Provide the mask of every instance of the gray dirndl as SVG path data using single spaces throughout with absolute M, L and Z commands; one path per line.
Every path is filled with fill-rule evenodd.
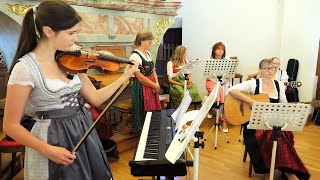
M 35 60 L 33 54 L 30 53 L 20 59 L 28 68 L 32 76 L 34 83 L 34 87 L 31 92 L 28 101 L 32 108 L 36 114 L 35 118 L 36 122 L 31 131 L 32 134 L 48 144 L 65 148 L 71 151 L 84 135 L 93 123 L 93 120 L 90 111 L 82 105 L 79 105 L 78 94 L 81 87 L 81 83 L 80 78 L 76 75 L 70 84 L 53 91 L 49 89 L 46 80 L 42 74 Z M 68 166 L 56 164 L 41 153 L 30 148 L 26 148 L 25 165 L 24 175 L 26 180 L 42 179 L 63 180 L 107 180 L 112 179 L 111 169 L 108 165 L 107 158 L 104 152 L 103 147 L 97 134 L 96 130 L 93 130 L 76 152 L 76 158 L 74 162 Z

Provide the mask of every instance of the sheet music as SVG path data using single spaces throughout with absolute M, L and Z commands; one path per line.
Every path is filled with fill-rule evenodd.
M 198 126 L 198 128 L 201 124 L 203 120 L 206 116 L 214 103 L 217 97 L 218 93 L 218 89 L 220 82 L 218 82 L 219 84 L 217 84 L 215 88 L 210 94 L 201 107 L 200 110 L 199 116 L 192 122 L 191 126 Z M 194 124 L 195 123 L 197 124 Z
M 171 77 L 174 77 L 185 74 L 190 74 L 192 70 L 200 64 L 204 62 L 202 61 L 195 60 L 193 61 L 192 61 L 187 64 L 180 69 L 180 71 L 172 75 L 174 76 Z
M 217 77 L 218 76 L 224 76 L 224 78 L 233 78 L 235 77 L 236 69 L 238 65 L 239 60 L 238 59 L 234 60 L 230 60 L 224 59 L 218 60 L 212 59 L 209 59 L 205 60 L 200 60 L 205 62 L 204 72 L 203 76 L 208 78 L 212 78 L 213 76 Z
M 191 96 L 190 95 L 188 89 L 184 94 L 184 96 L 181 102 L 181 103 L 177 109 L 171 116 L 174 120 L 175 123 L 178 123 L 179 121 L 186 112 L 188 109 L 192 100 Z M 177 129 L 177 126 L 176 127 Z
M 175 129 L 176 132 L 178 130 L 176 129 L 181 129 L 183 125 L 187 124 L 188 122 L 193 120 L 196 119 L 196 118 L 199 114 L 200 111 L 198 110 L 195 110 L 187 112 L 184 114 L 183 115 L 179 121 L 177 121 Z
M 180 126 L 171 143 L 165 155 L 165 156 L 168 160 L 169 161 L 174 164 L 176 162 L 187 147 L 190 141 L 194 136 L 195 132 L 199 129 L 199 127 L 206 115 L 209 111 L 211 108 L 217 97 L 220 84 L 220 82 L 218 82 L 216 87 L 215 88 L 206 99 L 204 103 L 198 112 L 194 112 L 196 115 L 195 119 L 192 122 L 190 126 L 186 128 L 181 127 L 185 124 L 180 124 Z
M 308 117 L 310 111 L 311 105 L 307 104 L 277 103 L 269 103 L 257 102 L 253 104 L 253 105 L 249 123 L 247 127 L 250 129 L 257 129 L 268 130 L 273 129 L 271 128 L 275 126 L 282 127 L 286 127 L 280 130 L 284 131 L 302 131 L 304 127 Z

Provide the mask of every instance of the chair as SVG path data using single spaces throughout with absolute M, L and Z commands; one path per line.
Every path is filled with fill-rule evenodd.
M 24 154 L 25 150 L 25 146 L 15 141 L 9 141 L 7 137 L 4 137 L 0 142 L 0 163 L 1 177 L 0 177 L 2 180 L 4 175 L 5 176 L 10 167 L 10 172 L 9 177 L 10 179 L 14 177 L 23 167 L 23 159 Z M 8 167 L 5 167 L 2 171 L 2 153 L 10 153 L 12 154 L 12 158 L 10 163 Z M 19 165 L 21 165 L 22 165 L 22 167 L 20 166 L 20 169 L 16 169 L 16 164 L 19 159 L 22 160 L 22 163 L 21 160 Z M 22 153 L 18 155 L 16 154 L 20 152 Z M 21 155 L 22 157 L 22 158 L 20 157 Z
M 252 169 L 253 165 L 251 159 L 250 160 L 249 165 L 249 169 L 248 176 L 251 177 L 252 175 Z M 246 162 L 246 160 L 248 152 L 246 146 L 245 147 L 243 157 L 243 162 Z M 241 135 L 244 129 L 244 125 L 241 125 L 240 131 L 240 135 Z M 238 140 L 240 141 L 238 142 L 244 141 L 244 139 L 242 138 Z
M 251 159 L 250 160 L 249 165 L 249 169 L 248 176 L 251 177 L 252 175 L 252 169 L 253 165 Z M 248 154 L 247 149 L 245 146 L 243 158 L 243 162 L 246 162 L 247 154 Z
M 131 113 L 131 109 L 132 111 L 131 104 L 131 99 L 127 99 L 125 100 L 119 101 L 115 103 L 112 105 L 112 109 L 118 112 L 120 112 L 120 121 L 121 121 L 125 120 L 123 118 L 123 114 L 127 114 L 129 117 L 130 119 Z

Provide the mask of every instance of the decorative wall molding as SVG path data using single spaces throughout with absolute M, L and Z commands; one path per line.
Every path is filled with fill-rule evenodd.
M 67 0 L 64 2 L 66 2 L 73 5 L 86 6 L 99 8 L 116 10 L 123 11 L 129 11 L 147 13 L 160 15 L 177 16 L 176 12 L 181 6 L 181 2 L 173 1 L 162 1 L 138 0 Z
M 25 15 L 27 13 L 28 9 L 32 8 L 34 6 L 32 5 L 16 4 L 7 4 L 7 6 L 8 10 L 18 15 Z
M 163 36 L 166 31 L 175 20 L 174 18 L 177 14 L 177 10 L 181 7 L 181 2 L 176 2 L 179 0 L 99 0 L 63 0 L 68 4 L 72 5 L 82 18 L 81 25 L 81 29 L 78 35 L 78 42 L 86 47 L 91 47 L 97 45 L 118 45 L 125 46 L 126 54 L 130 55 L 132 48 L 132 43 L 140 29 L 149 29 L 155 35 L 155 42 L 151 47 L 150 51 L 153 57 L 156 57 L 159 45 Z M 22 20 L 28 9 L 41 2 L 44 0 L 27 0 L 23 1 L 19 0 L 14 0 L 10 1 L 0 1 L 0 10 L 20 24 L 22 24 Z
M 171 23 L 171 19 L 165 18 L 160 18 L 157 20 L 156 29 L 156 43 L 159 45 L 161 41 L 161 37 L 162 37 L 164 33 L 168 28 Z

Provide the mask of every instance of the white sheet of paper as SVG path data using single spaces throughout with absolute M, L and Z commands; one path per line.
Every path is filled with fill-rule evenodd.
M 191 96 L 190 95 L 188 90 L 187 90 L 181 103 L 177 109 L 171 116 L 174 120 L 175 123 L 177 123 L 182 117 L 184 115 L 188 109 L 192 100 Z
M 180 131 L 183 129 L 178 129 L 178 130 L 165 154 L 166 159 L 169 161 L 173 164 L 179 159 L 181 155 L 187 147 L 191 139 L 196 140 L 194 137 L 195 132 L 198 130 L 203 120 L 215 101 L 217 97 L 219 88 L 220 86 L 220 81 L 215 88 L 210 94 L 208 98 L 206 99 L 204 103 L 200 109 L 200 112 L 199 109 L 195 118 L 192 122 L 190 126 L 185 129 L 186 130 Z
M 181 129 L 181 127 L 187 123 L 187 122 L 192 121 L 199 115 L 200 110 L 195 110 L 187 112 L 186 112 L 179 121 L 176 122 L 176 125 L 175 130 L 180 129 Z

